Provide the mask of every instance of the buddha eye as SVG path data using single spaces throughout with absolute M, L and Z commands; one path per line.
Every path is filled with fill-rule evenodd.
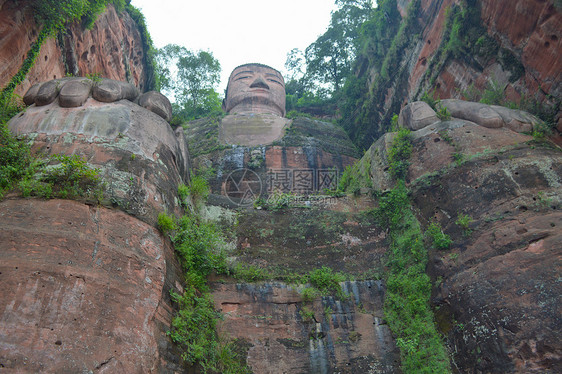
M 278 81 L 274 79 L 268 78 L 267 81 L 275 83 L 280 85 L 282 84 Z
M 238 77 L 236 80 L 236 81 L 250 78 L 252 77 L 248 76 L 240 76 L 242 77 Z

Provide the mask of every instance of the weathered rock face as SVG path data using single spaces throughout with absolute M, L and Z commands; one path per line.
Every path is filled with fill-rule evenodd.
M 175 286 L 179 267 L 172 249 L 154 227 L 118 210 L 89 206 L 75 201 L 8 198 L 0 203 L 0 245 L 2 297 L 0 304 L 0 360 L 4 370 L 16 372 L 88 372 L 101 371 L 134 373 L 170 372 L 181 367 L 172 355 L 173 349 L 165 333 L 169 327 L 173 312 L 168 291 Z
M 562 367 L 562 347 L 559 341 L 560 316 L 558 300 L 561 290 L 558 280 L 561 237 L 559 227 L 562 223 L 560 185 L 561 187 L 562 157 L 560 151 L 538 146 L 534 149 L 521 145 L 500 154 L 495 154 L 468 162 L 415 191 L 414 198 L 424 220 L 436 219 L 457 239 L 450 254 L 434 253 L 431 269 L 434 275 L 443 279 L 435 294 L 435 301 L 444 320 L 457 322 L 441 326 L 449 337 L 451 345 L 457 347 L 459 353 L 455 359 L 460 368 L 468 371 L 535 372 L 558 372 Z M 461 211 L 473 218 L 471 235 L 464 235 L 455 222 Z
M 562 222 L 562 151 L 551 144 L 534 142 L 532 137 L 504 128 L 487 128 L 468 121 L 455 119 L 437 123 L 412 133 L 413 149 L 407 180 L 412 192 L 412 198 L 422 224 L 437 221 L 454 240 L 450 251 L 431 251 L 429 271 L 437 282 L 433 300 L 436 306 L 436 317 L 452 348 L 454 360 L 460 372 L 515 372 L 528 373 L 557 372 L 562 369 L 562 347 L 557 337 L 560 331 L 559 295 L 560 245 L 562 238 L 559 227 Z M 391 187 L 393 182 L 388 175 L 387 152 L 393 136 L 388 135 L 378 140 L 367 153 L 362 162 L 370 162 L 374 185 L 383 190 Z M 456 222 L 462 212 L 473 220 L 465 230 Z
M 188 184 L 189 160 L 186 140 L 182 131 L 174 132 L 166 121 L 154 113 L 127 100 L 120 100 L 113 103 L 102 103 L 90 98 L 81 106 L 63 109 L 59 104 L 65 96 L 61 93 L 53 102 L 43 106 L 31 105 L 27 110 L 11 120 L 8 126 L 14 133 L 27 136 L 33 143 L 33 151 L 46 156 L 53 154 L 76 154 L 86 158 L 89 164 L 98 168 L 105 184 L 105 198 L 99 207 L 76 201 L 24 199 L 13 196 L 0 202 L 0 268 L 3 297 L 0 303 L 0 359 L 3 367 L 16 371 L 51 372 L 85 372 L 107 370 L 111 372 L 176 372 L 182 369 L 178 354 L 166 334 L 174 312 L 169 295 L 170 289 L 181 290 L 182 274 L 170 244 L 155 228 L 158 212 L 178 212 L 177 192 L 179 183 Z M 80 83 L 80 78 L 70 81 Z
M 118 14 L 112 5 L 108 5 L 106 11 L 98 17 L 91 30 L 83 30 L 79 22 L 72 25 L 61 38 L 50 38 L 44 43 L 35 64 L 22 84 L 18 86 L 15 92 L 21 96 L 35 83 L 63 77 L 68 73 L 80 76 L 97 73 L 104 77 L 133 83 L 142 92 L 148 89 L 151 84 L 148 80 L 145 62 L 145 53 L 140 32 L 137 25 L 126 12 Z M 20 1 L 6 0 L 0 8 L 0 87 L 4 87 L 18 71 L 40 30 L 40 26 L 35 23 L 30 1 Z
M 343 282 L 342 288 L 349 299 L 341 301 L 330 297 L 317 298 L 311 305 L 306 305 L 298 291 L 282 283 L 240 284 L 224 284 L 215 286 L 213 296 L 217 308 L 225 314 L 225 320 L 221 328 L 247 350 L 247 362 L 254 373 L 365 373 L 369 372 L 384 373 L 396 373 L 399 357 L 388 328 L 382 318 L 382 306 L 384 291 L 381 281 L 364 281 L 362 282 Z M 309 319 L 303 318 L 303 312 L 307 307 L 315 315 Z
M 123 100 L 108 104 L 89 98 L 83 106 L 75 108 L 61 108 L 57 100 L 45 106 L 32 106 L 9 122 L 8 126 L 15 134 L 26 135 L 32 138 L 34 150 L 48 156 L 56 153 L 81 155 L 92 165 L 101 169 L 102 176 L 107 183 L 105 206 L 118 206 L 125 211 L 149 223 L 155 223 L 158 214 L 163 210 L 171 212 L 177 209 L 176 193 L 178 184 L 188 181 L 189 156 L 184 135 L 181 130 L 174 132 L 166 121 L 157 115 L 127 100 Z
M 452 59 L 435 82 L 437 90 L 441 97 L 451 98 L 460 96 L 459 90 L 467 89 L 473 82 L 478 89 L 486 89 L 486 83 L 493 79 L 507 84 L 506 91 L 510 99 L 518 99 L 517 94 L 531 96 L 540 91 L 544 95 L 552 95 L 558 98 L 562 97 L 562 92 L 558 83 L 561 79 L 562 66 L 558 57 L 562 50 L 559 31 L 562 27 L 562 14 L 551 1 L 523 0 L 500 2 L 489 0 L 468 2 L 470 7 L 480 7 L 482 24 L 487 28 L 488 35 L 498 42 L 498 58 L 476 63 L 457 59 Z M 431 9 L 424 38 L 419 43 L 424 46 L 418 55 L 412 55 L 417 58 L 416 67 L 410 76 L 409 98 L 411 99 L 418 89 L 419 79 L 429 65 L 423 62 L 431 59 L 441 41 L 445 9 L 456 1 L 444 1 L 436 7 L 434 0 L 424 0 L 421 6 L 421 12 Z M 499 58 L 501 47 L 509 50 L 524 68 L 524 73 L 518 78 L 508 65 Z
M 280 276 L 299 275 L 326 266 L 366 281 L 340 282 L 344 296 L 305 297 L 304 286 L 289 285 L 281 282 L 233 283 L 232 279 L 224 278 L 212 284 L 215 306 L 225 315 L 219 330 L 236 341 L 241 353 L 254 373 L 399 373 L 399 355 L 383 316 L 384 285 L 380 278 L 384 271 L 384 255 L 387 243 L 385 231 L 374 224 L 362 212 L 373 207 L 373 200 L 363 196 L 325 199 L 306 205 L 274 211 L 255 209 L 239 209 L 236 214 L 237 224 L 231 229 L 237 240 L 236 250 L 232 254 L 240 263 L 269 271 Z M 221 209 L 208 206 L 209 210 Z
M 461 98 L 472 99 L 489 87 L 490 82 L 496 82 L 496 88 L 503 89 L 502 98 L 518 103 L 522 98 L 536 100 L 554 111 L 554 122 L 561 124 L 559 107 L 562 95 L 560 82 L 562 78 L 562 63 L 559 57 L 562 53 L 562 44 L 560 34 L 562 27 L 562 13 L 554 1 L 530 0 L 504 1 L 482 0 L 418 0 L 419 6 L 413 18 L 414 29 L 408 36 L 408 41 L 394 63 L 396 67 L 387 83 L 363 105 L 372 105 L 367 114 L 357 107 L 358 118 L 344 119 L 344 125 L 349 127 L 354 142 L 368 148 L 373 138 L 379 138 L 390 126 L 390 119 L 409 102 L 418 101 L 424 92 L 433 92 L 441 98 Z M 461 35 L 467 32 L 474 34 L 470 45 L 465 45 L 456 53 L 446 52 L 449 35 L 452 20 L 446 28 L 447 14 L 460 7 L 479 14 L 466 25 L 462 25 Z M 374 82 L 380 78 L 380 65 L 369 64 L 370 55 L 361 56 L 357 74 L 367 82 L 367 87 L 372 89 Z M 401 0 L 396 3 L 404 20 L 408 17 L 407 10 L 413 0 Z M 411 35 L 421 35 L 417 39 Z M 356 124 L 346 124 L 354 120 Z M 370 136 L 361 135 L 367 132 Z

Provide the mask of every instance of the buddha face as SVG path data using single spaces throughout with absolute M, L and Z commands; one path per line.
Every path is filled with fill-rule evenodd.
M 228 84 L 226 97 L 223 103 L 223 110 L 231 114 L 266 113 L 270 113 L 283 117 L 285 114 L 285 86 L 284 79 L 278 71 L 264 65 L 256 64 L 248 64 L 237 67 L 231 74 Z

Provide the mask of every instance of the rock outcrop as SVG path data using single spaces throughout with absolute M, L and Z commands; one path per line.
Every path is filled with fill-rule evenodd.
M 0 203 L 0 267 L 3 296 L 0 306 L 0 355 L 2 367 L 15 371 L 52 372 L 92 372 L 98 370 L 117 372 L 174 372 L 182 369 L 179 356 L 166 334 L 174 311 L 168 291 L 181 289 L 181 270 L 170 243 L 155 228 L 158 214 L 164 211 L 178 212 L 177 186 L 189 183 L 189 155 L 184 134 L 181 130 L 174 132 L 165 119 L 126 99 L 104 104 L 90 97 L 81 106 L 66 108 L 60 105 L 65 97 L 74 97 L 74 90 L 64 91 L 69 83 L 83 84 L 81 77 L 65 81 L 58 97 L 42 106 L 32 105 L 9 122 L 8 126 L 15 134 L 27 136 L 33 144 L 32 150 L 45 156 L 54 154 L 81 155 L 90 165 L 98 168 L 105 183 L 105 195 L 99 206 L 79 201 L 26 199 L 10 195 Z M 48 85 L 44 92 L 53 92 L 52 81 L 42 84 L 35 100 L 41 95 L 43 86 Z
M 84 29 L 79 22 L 74 23 L 59 37 L 46 40 L 34 65 L 24 81 L 17 88 L 15 92 L 21 96 L 35 83 L 61 78 L 69 74 L 80 76 L 88 74 L 99 74 L 104 77 L 116 80 L 130 82 L 142 92 L 151 89 L 152 84 L 146 64 L 146 55 L 141 34 L 137 25 L 127 12 L 118 13 L 110 3 L 105 12 L 100 15 L 91 29 Z M 42 27 L 35 22 L 33 11 L 31 7 L 32 1 L 23 1 L 5 0 L 0 6 L 0 87 L 4 87 L 19 70 L 31 46 L 35 41 Z
M 388 78 L 381 74 L 382 60 L 373 62 L 374 58 L 367 52 L 359 54 L 356 75 L 366 81 L 365 94 L 361 98 L 349 118 L 343 118 L 343 124 L 355 143 L 366 148 L 389 129 L 392 116 L 399 113 L 404 106 L 421 98 L 424 92 L 432 93 L 441 98 L 478 100 L 482 92 L 493 82 L 502 99 L 517 103 L 535 100 L 562 129 L 562 117 L 560 113 L 562 69 L 562 63 L 559 57 L 562 53 L 562 45 L 560 33 L 562 26 L 562 11 L 555 1 L 529 0 L 504 1 L 482 0 L 412 0 L 392 1 L 386 3 L 396 4 L 402 17 L 395 22 L 411 22 L 408 31 L 395 43 L 402 44 L 400 53 L 393 53 L 390 47 L 386 58 L 390 72 Z M 455 20 L 461 22 L 455 34 L 451 31 Z M 381 46 L 387 41 L 390 46 L 390 40 L 381 40 Z
M 453 119 L 435 123 L 411 133 L 413 148 L 407 179 L 414 205 L 423 224 L 438 222 L 455 241 L 449 251 L 432 250 L 429 271 L 436 283 L 433 296 L 436 318 L 452 352 L 455 364 L 460 372 L 482 372 L 553 373 L 562 370 L 562 347 L 557 337 L 560 332 L 559 294 L 560 246 L 562 239 L 559 228 L 562 223 L 562 151 L 548 142 L 536 142 L 532 137 L 506 128 L 490 128 L 465 120 Z M 361 161 L 371 166 L 370 172 L 375 189 L 388 190 L 394 183 L 388 174 L 388 151 L 394 135 L 388 134 L 375 143 Z M 459 217 L 466 217 L 464 223 L 459 223 Z M 477 112 L 470 112 L 478 122 Z M 483 125 L 491 117 L 486 114 Z M 466 104 L 456 101 L 458 107 Z

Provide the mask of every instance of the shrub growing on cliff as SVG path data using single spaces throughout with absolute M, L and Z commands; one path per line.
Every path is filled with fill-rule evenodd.
M 191 179 L 189 186 L 189 193 L 192 198 L 197 201 L 205 201 L 209 194 L 209 186 L 205 178 L 201 176 L 192 174 Z
M 320 293 L 324 295 L 333 294 L 341 296 L 342 292 L 341 287 L 339 283 L 345 280 L 345 277 L 340 273 L 335 272 L 330 268 L 323 266 L 321 268 L 311 271 L 308 276 L 310 282 L 313 287 L 320 291 Z
M 471 228 L 470 230 L 470 225 L 473 221 L 472 217 L 468 215 L 461 213 L 460 212 L 455 223 L 460 226 L 463 230 L 465 236 L 469 236 L 472 232 Z
M 404 373 L 446 373 L 450 372 L 448 355 L 435 326 L 433 313 L 430 306 L 431 280 L 425 272 L 428 256 L 423 241 L 423 236 L 420 225 L 412 210 L 404 180 L 411 151 L 411 145 L 408 132 L 401 130 L 395 138 L 389 155 L 390 165 L 397 165 L 397 172 L 391 173 L 397 180 L 396 186 L 386 194 L 380 197 L 378 207 L 371 212 L 379 224 L 388 229 L 390 246 L 387 256 L 388 273 L 386 279 L 387 292 L 385 296 L 384 309 L 385 317 L 401 352 L 401 367 Z
M 6 118 L 0 121 L 0 197 L 4 190 L 10 189 L 21 178 L 28 173 L 30 164 L 32 159 L 29 146 L 24 139 L 20 139 L 13 136 L 5 124 Z M 7 110 L 6 117 L 11 117 L 11 113 Z
M 234 351 L 233 344 L 222 342 L 216 331 L 216 325 L 220 315 L 215 309 L 207 283 L 207 278 L 212 272 L 221 273 L 227 273 L 226 261 L 223 249 L 224 243 L 219 232 L 214 224 L 200 220 L 196 215 L 184 215 L 177 223 L 169 216 L 162 213 L 159 217 L 159 226 L 173 231 L 172 241 L 185 274 L 186 286 L 183 294 L 171 292 L 172 299 L 178 303 L 178 310 L 172 321 L 171 329 L 168 333 L 173 341 L 182 348 L 182 357 L 187 363 L 200 365 L 203 373 L 249 373 L 248 368 L 241 363 Z
M 390 174 L 396 179 L 402 179 L 406 176 L 409 166 L 409 160 L 412 150 L 410 130 L 403 128 L 401 128 L 396 135 L 393 141 L 392 146 L 388 154 L 388 158 L 390 166 Z
M 431 222 L 426 231 L 426 235 L 430 240 L 433 245 L 438 249 L 443 250 L 448 249 L 452 243 L 451 238 L 447 234 L 443 233 L 442 229 L 440 224 L 436 222 Z

